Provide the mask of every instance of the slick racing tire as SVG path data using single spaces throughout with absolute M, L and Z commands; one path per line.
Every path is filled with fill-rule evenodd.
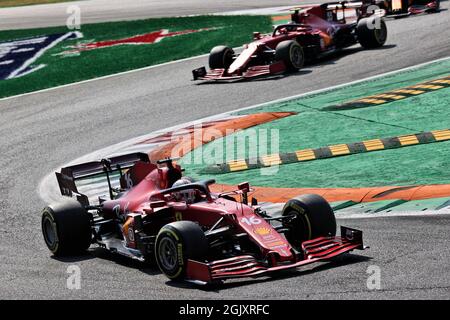
M 285 236 L 288 241 L 296 250 L 301 251 L 301 244 L 305 241 L 325 236 L 334 236 L 336 233 L 336 220 L 332 209 L 327 201 L 319 195 L 313 194 L 304 194 L 297 198 L 289 200 L 285 205 L 282 211 L 282 216 L 293 216 L 290 218 L 283 219 L 283 226 L 289 230 L 285 234 Z
M 204 259 L 208 251 L 208 242 L 204 233 L 200 226 L 193 222 L 189 221 L 177 221 L 168 224 L 161 228 L 160 232 L 158 233 L 155 245 L 155 259 L 160 270 L 171 280 L 181 280 L 185 278 L 188 259 L 200 260 Z
M 284 62 L 288 70 L 295 71 L 300 69 L 303 67 L 305 58 L 304 53 L 302 48 L 296 41 L 292 40 L 281 41 L 276 47 L 275 54 L 275 60 L 280 62 L 280 60 Z
M 50 251 L 56 256 L 63 256 L 79 254 L 88 249 L 92 241 L 91 216 L 79 202 L 73 199 L 66 199 L 64 201 L 50 205 L 44 208 L 42 214 L 41 226 L 45 242 Z
M 373 16 L 359 20 L 356 29 L 358 40 L 362 47 L 369 49 L 377 48 L 382 46 L 386 43 L 388 33 L 386 24 L 383 18 Z
M 210 52 L 209 59 L 209 65 L 210 69 L 226 69 L 232 64 L 233 60 L 234 53 L 233 49 L 222 45 L 214 47 Z

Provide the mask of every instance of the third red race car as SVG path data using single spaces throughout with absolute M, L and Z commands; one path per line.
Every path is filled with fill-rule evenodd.
M 387 37 L 387 27 L 382 17 L 375 10 L 372 14 L 362 10 L 362 3 L 356 4 L 343 1 L 323 4 L 295 11 L 292 15 L 291 23 L 276 26 L 271 34 L 265 35 L 255 32 L 253 36 L 254 41 L 244 46 L 244 50 L 240 54 L 236 54 L 233 49 L 226 46 L 217 46 L 212 49 L 209 56 L 209 72 L 203 67 L 193 70 L 193 80 L 240 80 L 301 69 L 306 61 L 316 59 L 358 43 L 368 49 L 381 47 L 385 44 Z

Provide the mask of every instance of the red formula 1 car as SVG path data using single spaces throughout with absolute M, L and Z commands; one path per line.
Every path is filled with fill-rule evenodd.
M 366 13 L 368 8 L 372 8 L 368 11 L 375 10 L 378 8 L 384 11 L 383 15 L 387 17 L 391 17 L 398 18 L 413 15 L 425 13 L 434 13 L 440 11 L 440 0 L 364 0 L 363 2 L 362 11 Z
M 145 154 L 132 154 L 63 168 L 57 177 L 62 194 L 71 197 L 59 203 L 48 205 L 42 212 L 42 226 L 43 236 L 48 247 L 55 256 L 78 254 L 95 243 L 111 251 L 140 260 L 156 261 L 161 271 L 170 279 L 182 279 L 203 284 L 217 282 L 229 278 L 262 276 L 279 270 L 295 268 L 318 261 L 323 261 L 355 249 L 363 249 L 362 232 L 351 228 L 341 227 L 341 236 L 336 236 L 336 223 L 333 211 L 325 200 L 317 195 L 305 195 L 287 202 L 279 216 L 268 216 L 257 204 L 256 198 L 248 204 L 248 194 L 251 190 L 248 183 L 240 184 L 235 192 L 213 193 L 208 188 L 215 180 L 195 182 L 182 176 L 182 169 L 168 158 L 153 165 Z M 90 204 L 87 197 L 78 191 L 77 184 L 91 178 L 98 184 L 102 176 L 109 189 L 108 199 L 101 197 L 96 205 Z M 114 180 L 120 181 L 120 186 L 114 187 Z
M 362 13 L 361 4 L 353 4 L 346 1 L 323 4 L 296 11 L 292 14 L 292 23 L 276 26 L 271 34 L 265 36 L 254 32 L 254 41 L 244 46 L 244 50 L 237 56 L 231 48 L 224 46 L 217 46 L 212 49 L 209 56 L 209 66 L 211 70 L 207 72 L 205 66 L 192 71 L 194 80 L 238 80 L 273 74 L 278 74 L 285 71 L 301 69 L 306 61 L 315 59 L 353 45 L 359 42 L 364 48 L 376 48 L 384 45 L 387 38 L 387 30 L 385 22 L 376 12 L 372 14 Z

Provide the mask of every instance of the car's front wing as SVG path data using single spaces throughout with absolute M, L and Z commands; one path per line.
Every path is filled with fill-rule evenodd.
M 192 71 L 193 75 L 193 80 L 216 81 L 232 81 L 249 79 L 264 76 L 279 74 L 286 71 L 286 66 L 282 61 L 278 61 L 269 65 L 265 65 L 253 66 L 247 68 L 246 71 L 241 74 L 228 74 L 225 69 L 211 69 L 208 73 L 205 67 L 198 68 Z
M 250 255 L 243 255 L 221 260 L 218 260 L 206 263 L 192 260 L 188 260 L 187 271 L 187 279 L 202 283 L 210 283 L 226 279 L 235 278 L 265 276 L 277 271 L 296 268 L 309 264 L 329 259 L 356 249 L 364 249 L 362 238 L 362 232 L 358 230 L 345 227 L 341 227 L 341 237 L 322 237 L 307 241 L 302 244 L 304 259 L 287 264 L 283 264 L 267 267 Z

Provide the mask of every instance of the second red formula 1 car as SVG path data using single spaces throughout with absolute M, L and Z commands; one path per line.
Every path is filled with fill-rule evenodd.
M 193 70 L 193 80 L 237 80 L 253 78 L 261 76 L 281 73 L 285 71 L 301 69 L 306 61 L 315 59 L 353 45 L 359 42 L 364 48 L 375 48 L 383 46 L 387 38 L 387 28 L 383 19 L 377 13 L 372 14 L 362 13 L 361 4 L 354 4 L 344 1 L 323 4 L 296 11 L 292 15 L 292 23 L 276 26 L 271 34 L 265 35 L 254 33 L 254 41 L 244 46 L 244 50 L 240 54 L 236 54 L 231 48 L 224 46 L 216 46 L 211 50 L 209 58 L 209 72 L 203 67 Z
M 78 254 L 94 243 L 111 251 L 140 260 L 156 261 L 160 269 L 168 278 L 178 280 L 183 279 L 202 284 L 217 282 L 229 278 L 263 276 L 280 270 L 295 268 L 312 263 L 329 259 L 355 249 L 363 249 L 362 232 L 351 228 L 341 227 L 341 236 L 336 236 L 336 221 L 330 205 L 319 195 L 304 195 L 287 202 L 279 216 L 270 216 L 263 211 L 254 198 L 249 202 L 248 194 L 251 190 L 248 183 L 242 183 L 232 192 L 214 193 L 208 188 L 215 180 L 195 182 L 186 177 L 182 177 L 182 170 L 168 158 L 155 164 L 150 162 L 146 154 L 131 154 L 64 168 L 56 175 L 63 195 L 72 197 L 60 202 L 49 205 L 42 212 L 42 229 L 45 241 L 51 252 L 57 256 Z M 102 177 L 107 181 L 109 197 L 100 197 L 97 204 L 90 204 L 87 196 L 80 193 L 76 184 L 92 178 L 97 185 Z M 119 186 L 114 187 L 114 179 L 121 181 Z

